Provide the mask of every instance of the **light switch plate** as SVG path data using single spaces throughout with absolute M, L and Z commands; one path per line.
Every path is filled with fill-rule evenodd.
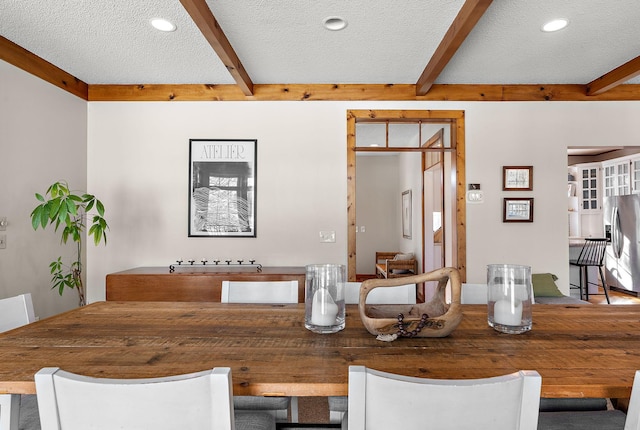
M 320 234 L 320 242 L 325 243 L 333 243 L 336 241 L 335 236 L 335 231 L 320 231 L 319 236 Z

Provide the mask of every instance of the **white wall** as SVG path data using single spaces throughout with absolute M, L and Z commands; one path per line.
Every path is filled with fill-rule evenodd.
M 413 253 L 418 261 L 419 269 L 422 269 L 422 200 L 422 176 L 421 153 L 413 152 L 408 152 L 400 154 L 400 197 L 404 191 L 411 190 L 411 238 L 405 238 L 402 233 L 402 223 L 400 227 L 400 251 L 407 253 Z M 401 198 L 398 206 L 401 207 Z
M 366 227 L 365 232 L 356 232 L 356 262 L 358 274 L 375 274 L 375 251 L 385 251 L 389 252 L 400 251 L 400 243 L 402 238 L 400 214 L 400 198 L 398 154 L 388 155 L 369 155 L 360 153 L 356 157 L 356 226 L 361 227 Z
M 57 291 L 50 289 L 49 263 L 59 256 L 68 261 L 73 255 L 74 247 L 70 244 L 63 249 L 60 245 L 60 235 L 48 230 L 33 231 L 30 220 L 30 213 L 37 204 L 34 194 L 38 192 L 44 194 L 48 186 L 56 180 L 67 180 L 72 187 L 82 191 L 86 191 L 86 150 L 87 106 L 86 102 L 25 72 L 0 60 L 0 217 L 6 216 L 8 221 L 7 231 L 0 231 L 7 236 L 7 248 L 0 250 L 0 298 L 31 292 L 36 314 L 43 318 L 78 306 L 77 292 L 67 290 L 61 298 Z
M 465 109 L 467 182 L 480 183 L 485 196 L 485 203 L 467 206 L 467 278 L 469 282 L 484 282 L 487 263 L 531 264 L 534 272 L 551 272 L 558 275 L 561 289 L 568 293 L 568 260 L 566 204 L 567 145 L 628 145 L 637 142 L 640 132 L 636 117 L 640 111 L 640 102 L 475 103 L 447 102 L 254 102 L 89 103 L 89 188 L 102 197 L 107 205 L 111 229 L 108 248 L 89 248 L 91 282 L 90 301 L 104 298 L 104 278 L 107 273 L 145 265 L 167 265 L 178 257 L 222 256 L 234 259 L 252 257 L 265 265 L 300 265 L 326 261 L 346 264 L 346 110 L 351 109 Z M 258 138 L 258 237 L 254 239 L 187 238 L 188 138 Z M 534 165 L 534 188 L 533 192 L 509 193 L 501 191 L 502 165 Z M 535 196 L 534 223 L 502 223 L 502 197 Z M 319 230 L 336 230 L 336 244 L 319 243 Z M 611 130 L 616 130 L 616 140 L 611 140 Z

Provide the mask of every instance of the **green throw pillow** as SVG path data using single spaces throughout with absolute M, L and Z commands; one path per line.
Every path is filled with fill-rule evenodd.
M 534 293 L 534 296 L 539 297 L 560 297 L 564 296 L 559 290 L 555 282 L 558 278 L 554 274 L 546 273 L 541 274 L 532 274 L 532 281 Z

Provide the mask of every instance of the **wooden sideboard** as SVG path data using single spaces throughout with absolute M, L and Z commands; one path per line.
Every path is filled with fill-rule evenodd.
M 220 302 L 222 282 L 226 280 L 235 281 L 283 281 L 298 280 L 298 303 L 304 303 L 305 289 L 305 267 L 262 267 L 260 272 L 255 266 L 240 267 L 236 266 L 226 267 L 222 265 L 218 266 L 195 266 L 174 266 L 175 270 L 171 272 L 169 267 L 140 267 L 106 275 L 106 301 L 141 301 Z

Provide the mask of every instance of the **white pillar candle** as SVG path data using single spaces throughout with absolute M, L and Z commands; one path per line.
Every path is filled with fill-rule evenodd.
M 324 288 L 319 288 L 314 294 L 312 304 L 312 310 L 311 323 L 318 326 L 330 326 L 335 324 L 338 311 L 338 307 L 335 303 L 328 291 Z
M 495 302 L 494 309 L 494 321 L 498 324 L 512 326 L 520 326 L 522 319 L 522 302 L 519 300 L 511 300 L 503 299 Z

